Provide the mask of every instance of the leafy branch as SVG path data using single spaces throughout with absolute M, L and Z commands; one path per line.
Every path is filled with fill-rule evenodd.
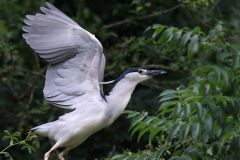
M 18 131 L 12 134 L 8 131 L 6 130 L 4 131 L 7 135 L 2 138 L 3 139 L 10 139 L 10 143 L 9 146 L 8 146 L 0 152 L 1 155 L 2 153 L 5 157 L 9 157 L 8 160 L 13 160 L 13 159 L 9 153 L 10 152 L 6 152 L 6 150 L 13 146 L 18 145 L 22 145 L 24 146 L 20 149 L 25 149 L 26 147 L 31 155 L 32 151 L 35 152 L 35 149 L 28 143 L 26 142 L 28 141 L 32 141 L 32 143 L 36 145 L 37 148 L 41 147 L 40 146 L 39 139 L 38 141 L 37 135 L 33 134 L 30 132 L 28 132 L 28 134 L 25 140 L 19 141 L 19 139 L 17 137 L 21 136 L 21 133 L 19 132 Z M 13 142 L 15 141 L 16 143 Z

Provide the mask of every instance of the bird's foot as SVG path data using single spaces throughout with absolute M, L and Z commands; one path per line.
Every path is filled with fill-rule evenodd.
M 64 152 L 61 152 L 59 155 L 59 159 L 61 160 L 65 160 L 63 156 L 64 154 Z
M 44 160 L 48 160 L 49 156 L 51 152 L 50 151 L 46 153 L 45 152 Z

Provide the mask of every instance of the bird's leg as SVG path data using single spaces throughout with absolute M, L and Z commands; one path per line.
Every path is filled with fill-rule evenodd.
M 64 154 L 65 153 L 75 147 L 76 146 L 72 146 L 70 147 L 66 147 L 66 149 L 59 154 L 59 159 L 61 160 L 65 160 L 63 156 Z
M 61 147 L 59 146 L 63 143 L 61 141 L 57 141 L 57 143 L 46 153 L 45 154 L 44 160 L 48 160 L 49 156 L 51 152 L 59 147 Z
M 48 160 L 50 154 L 52 150 L 51 150 L 46 153 L 45 154 L 44 160 Z
M 59 155 L 59 159 L 61 160 L 65 160 L 63 156 L 66 151 L 65 149 L 64 151 L 62 151 Z

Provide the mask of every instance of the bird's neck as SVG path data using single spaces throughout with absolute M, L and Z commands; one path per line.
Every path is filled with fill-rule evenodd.
M 123 79 L 125 80 L 122 80 L 117 83 L 109 94 L 106 98 L 108 104 L 110 117 L 109 124 L 113 123 L 113 121 L 117 119 L 122 112 L 123 112 L 127 105 L 131 97 L 131 95 L 133 91 L 138 83 L 139 82 L 133 82 L 127 79 Z

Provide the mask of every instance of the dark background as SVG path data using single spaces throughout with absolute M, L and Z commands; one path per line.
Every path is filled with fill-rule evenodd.
M 152 43 L 147 43 L 146 40 L 151 37 L 153 30 L 143 33 L 147 27 L 156 24 L 160 24 L 182 28 L 187 26 L 191 29 L 197 26 L 201 27 L 202 31 L 208 32 L 218 20 L 226 21 L 226 25 L 230 28 L 240 24 L 236 18 L 239 14 L 239 2 L 236 0 L 218 1 L 208 7 L 204 6 L 196 7 L 187 4 L 183 7 L 177 8 L 160 15 L 139 19 L 136 18 L 170 9 L 181 4 L 181 1 L 171 0 L 136 0 L 137 3 L 127 0 L 85 0 L 80 1 L 76 0 L 53 0 L 48 1 L 55 6 L 78 23 L 82 27 L 91 33 L 95 34 L 104 47 L 104 52 L 107 60 L 105 74 L 105 81 L 114 80 L 126 69 L 140 66 L 147 69 L 159 69 L 166 70 L 167 74 L 161 75 L 142 83 L 137 86 L 127 107 L 127 110 L 148 111 L 150 115 L 156 115 L 159 106 L 158 101 L 158 95 L 164 90 L 187 84 L 190 76 L 188 71 L 192 67 L 187 62 L 183 64 L 182 59 L 184 54 L 175 55 L 171 53 L 167 53 L 161 50 Z M 43 93 L 45 69 L 48 64 L 35 53 L 27 44 L 21 36 L 23 32 L 21 28 L 25 15 L 30 15 L 42 12 L 38 9 L 44 5 L 45 0 L 34 1 L 32 0 L 0 0 L 0 74 L 1 78 L 0 85 L 0 138 L 4 135 L 3 130 L 9 130 L 10 132 L 21 131 L 23 140 L 26 136 L 26 133 L 33 127 L 56 119 L 67 111 L 50 105 L 43 97 Z M 114 153 L 122 153 L 122 150 L 128 148 L 135 152 L 139 149 L 143 150 L 148 142 L 148 136 L 144 136 L 138 144 L 137 141 L 137 134 L 131 138 L 131 133 L 128 131 L 131 120 L 127 119 L 125 115 L 121 115 L 112 125 L 96 133 L 87 139 L 84 143 L 68 152 L 65 156 L 66 159 L 99 159 L 104 158 Z M 29 154 L 27 150 L 21 150 L 21 146 L 14 146 L 8 150 L 12 157 L 17 160 L 28 159 L 43 159 L 44 154 L 51 148 L 52 144 L 47 138 L 39 137 L 42 146 L 33 154 Z M 1 140 L 0 145 L 0 151 L 8 145 L 8 141 Z M 111 89 L 112 85 L 106 85 L 104 89 L 106 95 Z M 49 159 L 56 159 L 56 152 L 53 152 Z M 119 25 L 116 23 L 127 20 L 127 23 Z M 106 27 L 110 24 L 115 24 L 111 27 Z M 139 10 L 140 5 L 143 9 Z M 154 140 L 153 145 L 157 144 Z M 0 159 L 4 159 L 3 155 Z M 149 1 L 151 6 L 148 5 Z

